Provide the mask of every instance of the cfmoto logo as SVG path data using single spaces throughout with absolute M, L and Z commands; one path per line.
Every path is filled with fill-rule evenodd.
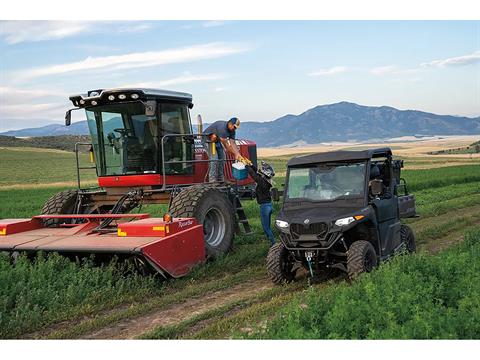
M 304 223 L 305 225 L 309 224 L 310 220 L 308 218 L 304 220 Z

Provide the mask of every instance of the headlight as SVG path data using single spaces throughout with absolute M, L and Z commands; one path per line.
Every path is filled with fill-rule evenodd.
M 354 217 L 345 217 L 347 218 L 342 218 L 335 221 L 335 225 L 338 226 L 345 226 L 350 224 L 355 221 Z
M 288 222 L 283 221 L 279 220 L 276 220 L 275 222 L 276 226 L 278 226 L 280 228 L 287 228 L 289 226 Z

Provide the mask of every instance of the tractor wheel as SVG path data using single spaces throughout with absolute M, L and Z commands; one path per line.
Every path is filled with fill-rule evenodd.
M 233 243 L 235 224 L 235 213 L 231 203 L 226 195 L 214 187 L 210 186 L 192 186 L 183 190 L 176 196 L 172 200 L 169 211 L 173 217 L 195 218 L 203 227 L 205 242 L 206 253 L 208 258 L 214 258 L 229 251 Z
M 295 272 L 293 270 L 294 260 L 291 255 L 289 251 L 284 247 L 282 243 L 277 243 L 271 247 L 268 253 L 267 258 L 266 267 L 267 265 L 267 272 L 272 282 L 276 284 L 288 283 L 294 280 L 295 276 Z
M 42 209 L 42 214 L 73 214 L 74 212 L 78 194 L 77 190 L 67 190 L 60 192 L 50 198 L 44 205 Z M 65 219 L 44 219 L 43 222 L 44 226 L 49 227 L 56 227 L 61 224 L 68 223 L 72 220 Z
M 410 253 L 412 253 L 416 251 L 415 237 L 413 232 L 411 228 L 409 226 L 405 225 L 401 225 L 401 239 L 402 243 L 404 243 L 406 247 L 406 250 Z
M 377 265 L 377 259 L 375 250 L 371 243 L 363 240 L 359 240 L 352 243 L 347 253 L 347 270 L 349 278 L 353 280 L 358 277 L 361 273 L 368 272 L 372 271 Z

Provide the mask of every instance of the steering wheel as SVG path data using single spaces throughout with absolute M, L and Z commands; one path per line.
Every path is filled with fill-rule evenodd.
M 126 129 L 122 128 L 117 128 L 112 131 L 119 133 L 122 137 L 126 137 L 127 136 L 127 132 L 128 132 Z

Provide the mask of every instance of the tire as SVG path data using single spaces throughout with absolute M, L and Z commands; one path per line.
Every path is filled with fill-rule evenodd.
M 42 209 L 42 214 L 73 214 L 75 210 L 75 206 L 77 199 L 78 194 L 77 190 L 67 190 L 60 192 L 50 198 L 44 205 Z M 45 227 L 56 227 L 62 224 L 69 223 L 71 220 L 61 219 L 44 219 L 43 223 Z
M 377 265 L 377 258 L 375 250 L 371 243 L 363 240 L 353 242 L 348 250 L 347 255 L 347 270 L 349 278 L 353 280 L 357 278 L 361 274 L 365 272 L 369 272 L 373 270 Z
M 233 243 L 235 224 L 235 215 L 233 207 L 227 196 L 219 190 L 214 187 L 208 186 L 192 186 L 183 190 L 176 196 L 172 200 L 169 211 L 173 217 L 194 218 L 204 226 L 205 246 L 207 258 L 214 258 L 231 250 Z
M 413 231 L 409 226 L 405 225 L 401 225 L 401 240 L 404 245 L 405 243 L 405 247 L 408 253 L 412 253 L 416 251 L 415 237 Z
M 295 272 L 292 270 L 294 262 L 292 257 L 288 250 L 284 247 L 282 243 L 275 243 L 270 249 L 267 256 L 267 260 L 266 264 L 268 276 L 274 284 L 280 285 L 280 284 L 292 282 L 295 278 Z

